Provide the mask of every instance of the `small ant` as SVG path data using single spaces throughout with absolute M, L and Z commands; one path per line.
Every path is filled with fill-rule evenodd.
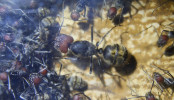
M 143 96 L 133 95 L 132 92 L 136 93 L 129 85 L 129 87 L 131 91 L 131 94 L 134 96 L 136 97 L 125 98 L 121 100 L 126 100 L 131 99 L 145 97 L 146 99 L 147 100 L 157 100 L 153 94 L 151 93 L 153 92 L 151 92 L 154 85 L 154 81 L 153 80 L 152 85 L 150 91 L 145 94 L 145 96 Z M 144 72 L 143 65 L 142 67 L 142 68 Z M 146 73 L 146 72 L 145 71 L 145 73 Z
M 161 35 L 160 35 L 158 40 L 157 43 L 158 47 L 162 47 L 167 44 L 167 43 L 169 39 L 173 39 L 174 37 L 174 31 L 163 30 L 161 33 Z M 163 33 L 164 33 L 164 34 L 163 35 Z
M 86 15 L 86 6 L 90 4 L 88 3 L 91 1 L 85 0 L 79 0 L 76 5 L 75 9 L 71 14 L 71 19 L 75 21 L 77 21 L 80 17 L 80 11 L 81 13 L 84 9 L 84 18 Z
M 153 81 L 154 82 L 155 81 L 159 86 L 161 90 L 162 93 L 163 91 L 163 89 L 169 88 L 173 88 L 174 86 L 174 78 L 169 72 L 169 71 L 163 69 L 153 65 L 150 66 L 160 70 L 164 72 L 164 74 L 168 74 L 167 75 L 171 77 L 169 78 L 164 77 L 162 74 L 161 74 L 157 72 L 153 72 L 153 78 L 147 73 L 148 72 L 144 70 L 142 66 L 143 71 L 148 75 L 149 79 L 150 77 Z

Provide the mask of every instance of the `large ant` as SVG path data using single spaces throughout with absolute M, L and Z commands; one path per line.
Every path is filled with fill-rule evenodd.
M 112 66 L 113 65 L 115 66 L 123 64 L 127 59 L 128 57 L 128 53 L 127 49 L 123 46 L 118 44 L 111 45 L 107 45 L 104 49 L 102 48 L 98 48 L 98 47 L 100 44 L 109 33 L 110 31 L 116 27 L 117 26 L 115 26 L 108 31 L 96 45 L 96 47 L 93 43 L 93 24 L 91 27 L 91 42 L 87 41 L 77 41 L 70 43 L 68 43 L 68 47 L 64 47 L 67 49 L 69 48 L 71 53 L 74 55 L 76 56 L 74 57 L 81 58 L 86 58 L 90 57 L 91 61 L 90 59 L 91 66 L 90 64 L 90 73 L 92 72 L 92 68 L 93 60 L 92 56 L 95 55 L 96 55 L 98 59 L 100 53 L 101 54 L 102 54 L 105 60 L 108 64 Z M 75 59 L 73 58 L 68 58 L 71 59 Z M 59 42 L 61 41 L 57 41 L 55 42 Z M 59 38 L 58 36 L 57 38 Z

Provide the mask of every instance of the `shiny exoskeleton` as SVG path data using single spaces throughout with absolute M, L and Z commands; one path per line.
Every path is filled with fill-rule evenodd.
M 166 56 L 173 56 L 174 54 L 174 43 L 173 43 L 165 49 L 164 54 Z
M 160 36 L 159 37 L 158 41 L 157 42 L 158 47 L 162 47 L 167 44 L 167 43 L 169 39 L 173 39 L 174 37 L 174 31 L 163 30 Z
M 89 5 L 89 0 L 79 0 L 76 5 L 75 8 L 75 9 L 71 14 L 71 16 L 72 20 L 77 21 L 78 20 L 80 16 L 80 11 L 81 13 L 84 9 L 84 15 L 85 17 L 86 10 L 86 6 Z
M 73 42 L 70 46 L 69 49 L 70 47 L 71 52 L 75 55 L 80 58 L 81 57 L 89 57 L 93 55 L 103 54 L 103 56 L 107 63 L 109 63 L 111 65 L 119 65 L 124 63 L 124 60 L 125 62 L 128 56 L 128 52 L 126 48 L 124 46 L 116 44 L 114 45 L 108 45 L 103 49 L 101 48 L 99 49 L 98 50 L 96 46 L 91 43 L 87 41 L 75 41 L 77 42 Z
M 163 77 L 160 73 L 156 72 L 154 72 L 153 75 L 153 77 L 155 80 L 159 85 L 161 89 L 166 89 L 166 88 L 170 87 L 173 88 L 174 86 L 174 80 L 173 76 L 170 78 Z M 171 75 L 171 74 L 170 73 L 170 75 Z M 164 90 L 162 90 L 162 91 L 163 91 Z

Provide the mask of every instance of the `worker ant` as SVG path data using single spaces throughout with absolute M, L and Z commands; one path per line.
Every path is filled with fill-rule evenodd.
M 169 39 L 173 39 L 174 37 L 174 31 L 163 30 L 161 33 L 161 35 L 160 35 L 158 40 L 157 43 L 158 47 L 162 47 L 167 44 L 167 43 Z
M 154 83 L 153 81 L 150 91 L 145 94 L 145 96 L 140 96 L 131 94 L 134 96 L 136 97 L 134 97 L 126 98 L 120 100 L 127 100 L 132 99 L 145 97 L 146 99 L 147 100 L 157 100 L 153 94 L 152 95 L 152 91 L 151 93 Z M 133 89 L 129 87 L 131 89 L 131 93 L 136 91 L 133 90 Z
M 88 3 L 91 1 L 85 0 L 79 0 L 76 5 L 75 8 L 76 9 L 72 11 L 71 15 L 71 19 L 75 21 L 77 21 L 80 17 L 80 11 L 81 13 L 84 9 L 84 18 L 86 15 L 86 6 L 90 4 Z
M 170 78 L 165 77 L 161 74 L 157 72 L 153 72 L 153 77 L 152 77 L 147 73 L 148 72 L 144 70 L 142 66 L 142 68 L 143 70 L 153 82 L 155 81 L 158 85 L 158 86 L 161 90 L 162 93 L 164 89 L 171 88 L 173 89 L 174 85 L 174 77 L 168 72 L 170 71 L 165 70 L 154 65 L 151 65 L 151 67 L 153 67 L 164 72 L 164 74 L 168 75 L 169 77 Z

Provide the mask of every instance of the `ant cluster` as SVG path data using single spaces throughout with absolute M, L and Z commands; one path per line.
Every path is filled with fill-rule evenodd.
M 25 0 L 25 5 L 21 4 L 21 0 L 11 1 L 13 0 L 9 0 L 0 2 L 0 27 L 1 25 L 0 34 L 0 99 L 5 100 L 3 99 L 12 100 L 12 99 L 19 100 L 36 100 L 40 99 L 53 100 L 92 100 L 88 96 L 84 94 L 84 91 L 88 89 L 88 83 L 78 76 L 61 75 L 62 64 L 58 61 L 62 59 L 67 59 L 74 60 L 77 62 L 83 63 L 82 60 L 87 59 L 90 65 L 90 74 L 93 70 L 100 78 L 102 78 L 101 74 L 105 73 L 114 76 L 118 76 L 108 72 L 113 66 L 117 72 L 122 75 L 129 75 L 135 70 L 136 66 L 136 61 L 134 57 L 129 53 L 126 47 L 122 45 L 117 43 L 108 45 L 103 48 L 99 48 L 100 44 L 104 41 L 105 37 L 117 26 L 112 27 L 101 39 L 101 40 L 94 45 L 93 40 L 93 36 L 94 24 L 91 25 L 91 41 L 81 40 L 75 42 L 72 36 L 60 33 L 64 20 L 64 6 L 65 0 Z M 131 5 L 132 0 L 129 1 L 125 0 L 113 0 L 107 2 L 104 0 L 103 3 L 113 4 L 108 11 L 107 17 L 113 21 L 117 16 L 117 10 L 121 8 L 121 13 L 119 16 L 119 25 L 122 19 L 125 12 Z M 84 18 L 86 15 L 86 7 L 89 7 L 89 9 L 95 9 L 95 2 L 102 2 L 98 0 L 79 0 L 75 5 L 75 7 L 72 11 L 70 16 L 72 20 L 76 21 L 80 21 L 80 13 L 84 11 Z M 168 74 L 172 78 L 164 78 L 161 74 L 154 72 L 153 78 L 151 78 L 153 82 L 152 86 L 153 87 L 155 81 L 162 90 L 171 87 L 173 88 L 174 80 L 172 75 L 168 72 L 162 69 L 158 68 L 158 69 L 162 70 Z M 168 40 L 174 37 L 173 31 L 169 31 L 163 30 L 168 34 L 161 34 L 157 43 L 159 47 L 164 46 Z M 174 43 L 166 49 L 165 55 L 169 56 L 173 55 Z M 147 100 L 155 100 L 155 96 L 151 93 L 152 87 L 149 93 L 147 93 L 146 96 L 140 96 L 134 97 L 146 97 Z M 57 61 L 61 64 L 59 74 L 54 71 L 54 62 Z M 56 21 L 57 15 L 63 18 L 61 25 Z M 67 54 L 67 57 L 62 57 L 63 53 Z M 62 11 L 62 16 L 59 15 L 59 10 Z M 149 76 L 149 75 L 145 70 L 144 72 Z M 131 97 L 126 99 L 132 99 Z
M 20 3 L 23 1 L 12 1 L 10 0 L 6 1 L 2 1 L 0 7 L 0 27 L 1 25 L 0 34 L 0 85 L 0 100 L 36 100 L 40 99 L 53 100 L 71 100 L 69 99 L 78 100 L 81 98 L 91 99 L 83 93 L 87 89 L 88 85 L 81 77 L 75 76 L 70 76 L 58 74 L 54 71 L 54 61 L 57 60 L 56 57 L 61 57 L 61 53 L 54 48 L 55 38 L 57 36 L 59 36 L 60 28 L 60 24 L 56 21 L 56 17 L 58 13 L 56 9 L 61 8 L 65 1 L 59 0 L 28 0 L 25 6 Z M 76 94 L 72 94 L 72 91 L 77 91 L 80 92 Z M 18 7 L 15 6 L 19 3 Z

